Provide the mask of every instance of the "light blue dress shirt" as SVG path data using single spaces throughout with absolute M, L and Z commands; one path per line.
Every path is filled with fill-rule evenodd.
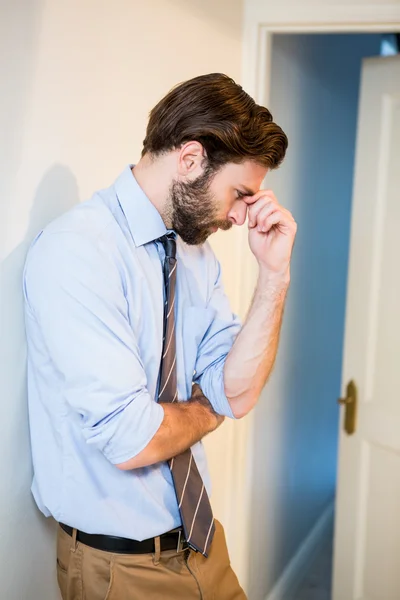
M 162 346 L 164 285 L 162 272 L 163 246 L 155 240 L 167 232 L 160 215 L 137 183 L 128 165 L 112 186 L 95 193 L 92 198 L 76 206 L 49 224 L 32 242 L 25 264 L 23 281 L 28 357 L 28 401 L 34 475 L 32 491 L 38 506 L 45 515 L 89 533 L 107 534 L 142 540 L 171 530 L 181 523 L 170 471 L 165 462 L 130 471 L 121 471 L 115 465 L 134 457 L 149 443 L 163 421 L 164 409 L 156 400 Z M 178 396 L 182 402 L 191 396 L 192 381 L 197 382 L 218 413 L 233 417 L 224 389 L 223 376 L 224 361 L 240 328 L 239 320 L 232 312 L 222 286 L 220 267 L 208 243 L 191 247 L 177 237 L 176 341 L 177 350 Z M 191 449 L 209 493 L 210 482 L 203 445 L 200 441 Z

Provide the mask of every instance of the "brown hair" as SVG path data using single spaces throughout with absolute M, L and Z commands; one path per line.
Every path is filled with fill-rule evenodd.
M 208 160 L 208 167 L 214 170 L 229 162 L 240 163 L 246 160 L 252 160 L 261 165 L 273 169 L 278 167 L 284 158 L 288 143 L 287 137 L 280 127 L 273 122 L 271 114 L 267 108 L 258 105 L 233 79 L 224 74 L 214 73 L 196 77 L 174 87 L 151 111 L 143 147 L 142 156 L 147 153 L 155 155 L 176 149 L 188 141 L 198 141 L 205 149 Z

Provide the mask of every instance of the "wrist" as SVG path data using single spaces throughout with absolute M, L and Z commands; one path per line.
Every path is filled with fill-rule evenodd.
M 201 418 L 208 434 L 215 430 L 218 426 L 219 422 L 219 416 L 214 410 L 206 398 L 206 402 L 198 399 L 190 401 L 197 406 L 198 414 L 199 421 Z
M 259 269 L 258 280 L 258 287 L 262 289 L 274 289 L 278 291 L 285 291 L 289 287 L 290 281 L 290 266 L 283 270 L 278 272 L 272 271 L 266 267 L 260 265 Z
M 207 397 L 203 393 L 199 385 L 195 383 L 192 388 L 192 395 L 188 402 L 191 404 L 195 404 L 199 408 L 195 409 L 200 411 L 198 418 L 203 420 L 204 425 L 207 429 L 207 433 L 210 433 L 216 429 L 223 421 L 224 417 L 215 412 L 213 407 Z

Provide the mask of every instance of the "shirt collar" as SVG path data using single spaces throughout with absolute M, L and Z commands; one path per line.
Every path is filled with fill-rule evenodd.
M 134 176 L 131 169 L 134 165 L 129 164 L 124 170 L 114 183 L 117 196 L 128 223 L 134 242 L 137 247 L 153 241 L 167 233 L 167 230 L 160 214 L 139 185 Z

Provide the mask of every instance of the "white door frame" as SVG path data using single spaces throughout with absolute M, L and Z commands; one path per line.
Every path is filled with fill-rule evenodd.
M 322 2 L 318 5 L 295 4 L 293 0 L 281 0 L 280 5 L 273 1 L 263 0 L 245 0 L 244 15 L 244 32 L 242 66 L 242 86 L 259 104 L 268 106 L 270 85 L 272 49 L 272 35 L 278 33 L 386 33 L 400 32 L 400 4 L 379 4 L 366 2 L 362 5 L 353 5 Z M 243 420 L 236 424 L 232 431 L 230 442 L 228 473 L 233 488 L 229 491 L 229 509 L 226 516 L 226 523 L 230 536 L 230 550 L 233 562 L 242 585 L 247 589 L 248 581 L 248 563 L 252 549 L 249 534 L 249 523 L 251 512 L 251 490 L 255 483 L 252 472 L 253 458 L 252 434 L 253 430 L 253 412 Z M 257 275 L 257 266 L 248 249 L 247 232 L 246 228 L 240 228 L 238 242 L 242 259 L 239 265 L 236 296 L 239 302 L 239 313 L 243 318 L 251 301 Z

